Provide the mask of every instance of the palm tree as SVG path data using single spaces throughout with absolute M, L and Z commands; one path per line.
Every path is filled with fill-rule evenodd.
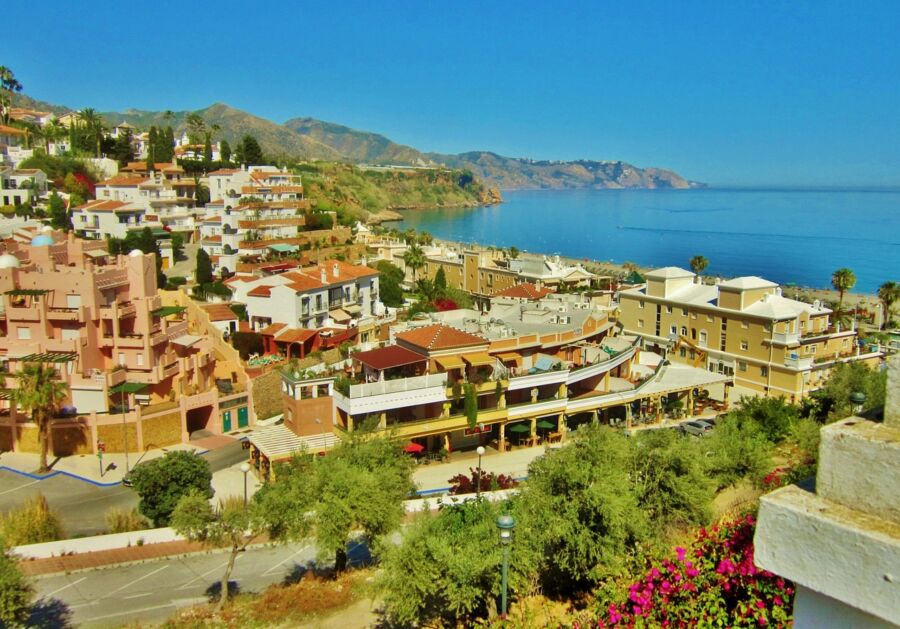
M 689 264 L 693 272 L 697 275 L 701 275 L 705 269 L 709 266 L 709 260 L 701 255 L 696 255 L 690 259 Z
M 851 269 L 847 268 L 838 268 L 832 275 L 832 284 L 835 290 L 839 291 L 839 307 L 843 306 L 843 301 L 844 293 L 852 289 L 856 281 L 855 275 Z
M 96 156 L 98 159 L 101 155 L 101 145 L 105 127 L 102 117 L 92 108 L 85 108 L 78 113 L 78 117 L 83 123 L 88 136 L 94 138 L 96 143 Z
M 48 472 L 47 455 L 49 430 L 53 412 L 65 401 L 68 395 L 68 387 L 65 383 L 60 381 L 54 368 L 43 363 L 30 363 L 14 375 L 18 380 L 18 385 L 13 394 L 17 406 L 26 412 L 31 412 L 32 421 L 38 426 L 40 453 L 40 473 Z
M 56 117 L 53 117 L 43 128 L 43 135 L 45 143 L 45 150 L 49 155 L 50 151 L 50 144 L 56 142 L 64 137 L 67 132 Z
M 900 284 L 893 281 L 889 281 L 882 284 L 879 288 L 877 294 L 883 305 L 884 309 L 882 328 L 883 329 L 889 324 L 892 319 L 892 307 L 895 301 L 900 300 Z
M 415 282 L 417 278 L 417 270 L 425 265 L 425 257 L 422 249 L 417 243 L 411 243 L 403 255 L 403 260 L 406 266 L 412 270 L 413 274 L 413 281 Z

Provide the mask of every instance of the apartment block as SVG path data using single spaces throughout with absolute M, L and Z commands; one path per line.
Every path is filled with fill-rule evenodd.
M 862 361 L 873 366 L 879 364 L 882 354 L 860 346 L 855 328 L 844 328 L 831 322 L 831 311 L 818 302 L 810 304 L 784 297 L 779 285 L 758 277 L 741 277 L 711 285 L 704 284 L 691 272 L 674 266 L 648 272 L 645 285 L 619 291 L 620 322 L 626 333 L 640 337 L 645 347 L 661 354 L 670 360 L 733 376 L 736 386 L 754 392 L 798 400 L 819 387 L 827 379 L 830 369 L 839 362 Z

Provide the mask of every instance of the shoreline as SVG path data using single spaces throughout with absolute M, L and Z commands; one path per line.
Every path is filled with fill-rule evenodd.
M 832 288 L 823 288 L 797 285 L 793 286 L 779 284 L 783 290 L 784 296 L 792 298 L 805 300 L 838 301 L 838 292 Z M 624 263 L 573 257 L 559 254 L 560 261 L 573 265 L 582 264 L 586 269 L 603 274 L 605 270 L 625 275 L 629 272 Z M 844 294 L 844 302 L 849 305 L 860 306 L 870 309 L 881 302 L 875 294 L 849 291 Z M 434 243 L 459 249 L 472 249 L 480 251 L 490 251 L 504 248 L 475 242 L 465 243 L 434 237 Z M 519 256 L 534 259 L 540 259 L 557 255 L 530 251 L 519 250 Z M 635 270 L 642 275 L 658 267 L 642 265 L 634 263 Z M 709 280 L 718 276 L 714 275 L 701 275 Z M 672 264 L 686 269 L 686 265 Z M 722 279 L 730 279 L 723 276 Z

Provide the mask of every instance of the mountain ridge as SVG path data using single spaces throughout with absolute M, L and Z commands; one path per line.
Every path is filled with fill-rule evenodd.
M 560 189 L 687 188 L 706 187 L 701 183 L 687 180 L 674 171 L 656 167 L 642 168 L 620 160 L 538 160 L 527 158 L 503 156 L 491 151 L 472 151 L 456 154 L 424 152 L 412 147 L 394 142 L 384 135 L 310 117 L 293 117 L 280 124 L 219 102 L 197 111 L 209 125 L 218 125 L 217 139 L 225 139 L 234 145 L 246 133 L 257 138 L 264 152 L 279 157 L 376 165 L 392 165 L 421 167 L 440 166 L 468 170 L 488 185 L 502 189 Z M 178 131 L 185 129 L 185 118 L 191 111 L 164 112 L 130 108 L 120 112 L 100 112 L 111 126 L 125 121 L 139 128 L 171 125 Z M 41 107 L 60 114 L 66 108 L 21 95 L 15 95 L 23 106 Z

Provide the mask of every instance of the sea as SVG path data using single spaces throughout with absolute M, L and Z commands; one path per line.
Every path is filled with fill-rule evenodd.
M 399 227 L 426 231 L 441 239 L 519 249 L 530 252 L 617 263 L 631 262 L 647 267 L 678 266 L 688 269 L 691 256 L 704 255 L 710 263 L 705 273 L 727 277 L 754 275 L 784 284 L 821 288 L 829 288 L 832 271 L 845 266 L 853 270 L 858 281 L 852 292 L 874 293 L 885 280 L 900 281 L 900 189 L 881 190 L 843 189 L 745 189 L 706 188 L 685 190 L 537 190 L 504 192 L 503 204 L 476 208 L 403 211 Z

